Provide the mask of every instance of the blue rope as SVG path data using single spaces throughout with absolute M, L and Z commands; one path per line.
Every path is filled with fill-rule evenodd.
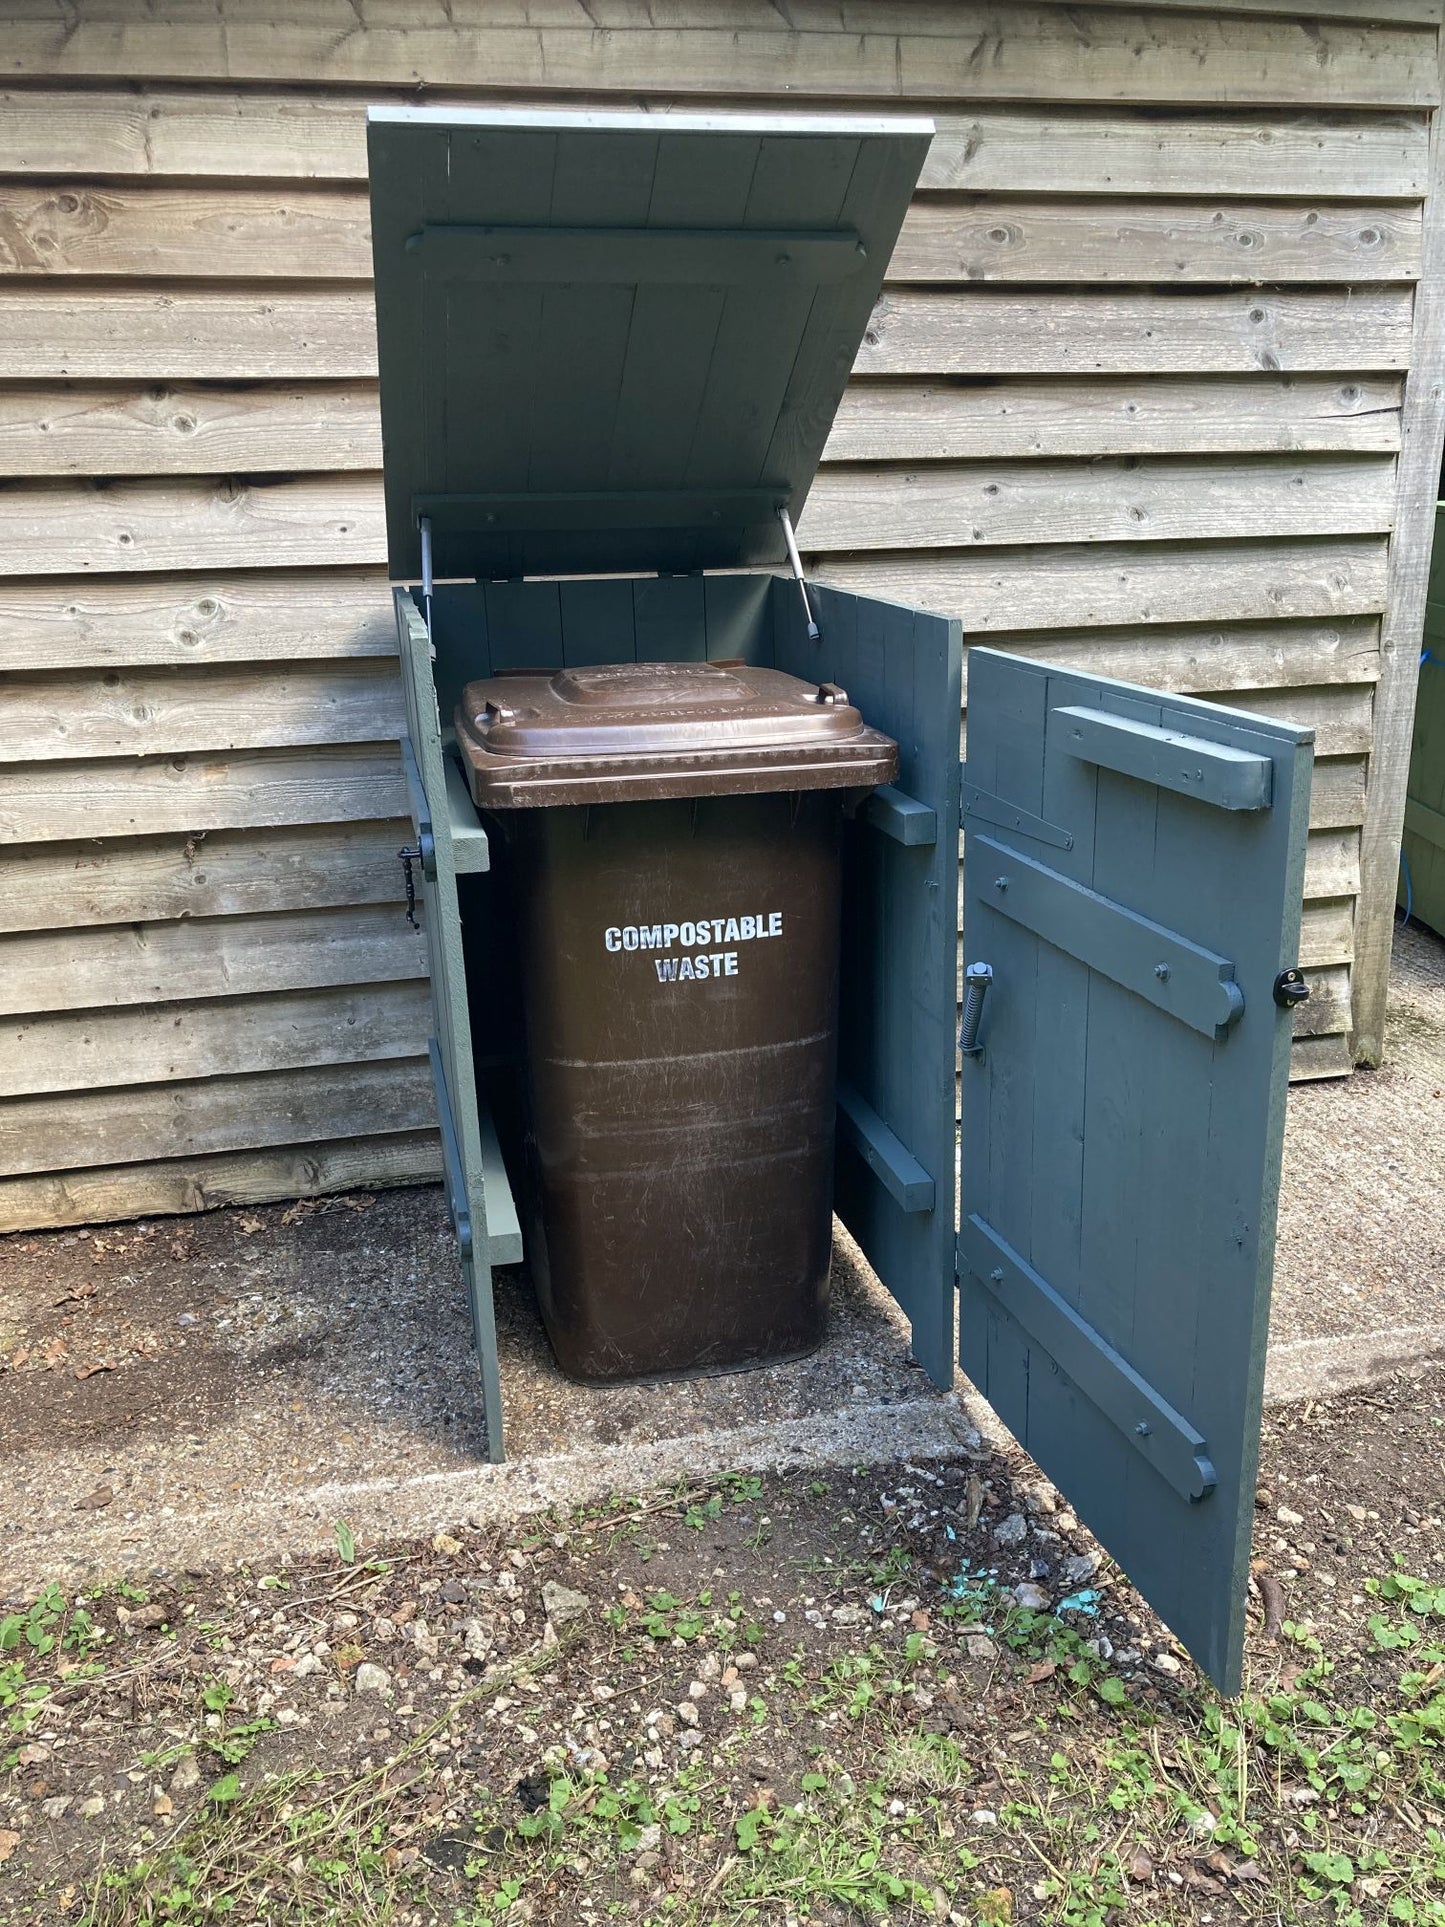
M 1400 854 L 1399 863 L 1405 886 L 1406 895 L 1403 916 L 1403 922 L 1408 924 L 1412 916 L 1413 904 L 1413 889 L 1409 863 L 1402 850 Z

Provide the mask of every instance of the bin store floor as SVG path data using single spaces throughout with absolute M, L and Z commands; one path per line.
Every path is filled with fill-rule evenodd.
M 790 1463 L 854 1463 L 956 1452 L 982 1415 L 966 1384 L 941 1397 L 906 1357 L 906 1331 L 867 1269 L 839 1248 L 829 1340 L 812 1358 L 764 1371 L 669 1385 L 582 1389 L 556 1373 L 523 1272 L 502 1274 L 497 1308 L 511 1463 L 498 1469 L 479 1463 L 475 1373 L 453 1247 L 436 1187 L 0 1240 L 0 1595 L 84 1571 L 195 1566 L 330 1543 L 338 1518 L 365 1540 L 738 1469 Z M 1345 1081 L 1294 1087 L 1291 1096 L 1268 1382 L 1273 1400 L 1330 1392 L 1445 1353 L 1445 943 L 1411 929 L 1397 936 L 1388 1068 Z

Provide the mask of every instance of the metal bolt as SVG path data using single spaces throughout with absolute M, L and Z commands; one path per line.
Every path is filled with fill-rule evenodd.
M 994 883 L 994 888 L 999 891 L 1005 891 L 1009 886 L 1010 879 L 1006 876 L 1000 876 L 995 878 Z
M 1141 1420 L 1136 1425 L 1135 1430 L 1137 1435 L 1141 1437 L 1147 1437 L 1151 1435 L 1152 1428 L 1147 1421 Z
M 1167 982 L 1171 976 L 1171 966 L 1166 962 L 1159 962 L 1154 969 L 1154 975 L 1162 982 Z
M 1000 1284 L 1004 1282 L 1005 1278 L 1005 1271 L 1000 1267 L 996 1267 L 991 1271 L 990 1276 L 991 1281 L 996 1284 Z

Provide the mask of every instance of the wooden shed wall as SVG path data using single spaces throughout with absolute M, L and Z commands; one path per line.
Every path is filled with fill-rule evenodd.
M 362 121 L 369 100 L 924 106 L 940 131 L 799 534 L 819 576 L 961 615 L 968 636 L 1313 722 L 1319 743 L 1303 952 L 1315 989 L 1296 1049 L 1302 1075 L 1348 1068 L 1352 958 L 1363 1050 L 1379 1027 L 1408 722 L 1412 560 L 1417 472 L 1438 454 L 1439 369 L 1403 384 L 1437 323 L 1416 293 L 1426 258 L 1440 8 L 1429 0 L 1318 0 L 1307 18 L 1273 0 L 1237 7 L 928 4 L 928 0 L 678 0 L 428 0 L 390 11 L 348 0 L 11 0 L 0 14 L 0 819 L 0 1193 L 0 1227 L 69 1222 L 435 1175 L 422 945 L 398 909 L 404 794 L 394 745 L 399 709 L 385 581 Z

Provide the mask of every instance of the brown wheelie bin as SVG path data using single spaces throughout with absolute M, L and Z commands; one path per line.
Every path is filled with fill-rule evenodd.
M 528 1256 L 545 1324 L 562 1369 L 585 1381 L 728 1370 L 805 1353 L 822 1339 L 829 1283 L 842 822 L 849 805 L 896 773 L 897 746 L 864 723 L 841 689 L 742 664 L 661 662 L 502 675 L 466 686 L 456 717 L 457 737 L 475 800 L 498 834 L 515 901 L 526 1038 L 523 1174 Z

